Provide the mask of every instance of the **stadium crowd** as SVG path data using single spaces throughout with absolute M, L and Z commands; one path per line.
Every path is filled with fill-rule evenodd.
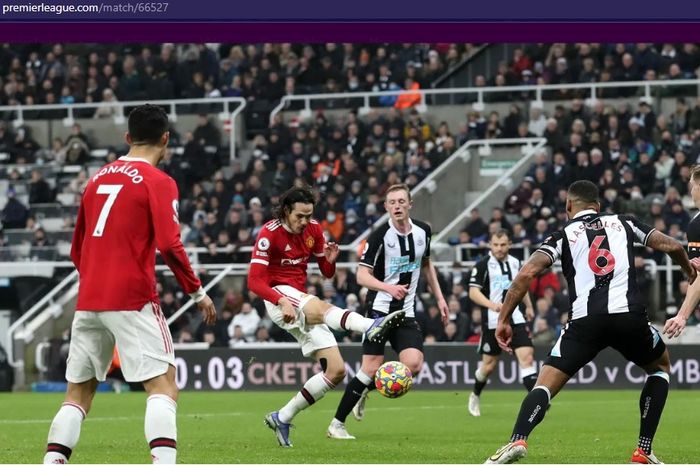
M 657 114 L 650 103 L 610 105 L 605 99 L 634 96 L 637 90 L 605 89 L 589 107 L 574 91 L 548 97 L 562 99 L 550 115 L 527 101 L 531 96 L 523 93 L 505 96 L 514 101 L 506 114 L 470 109 L 457 129 L 444 122 L 432 127 L 411 105 L 402 108 L 399 99 L 384 102 L 389 112 L 360 116 L 354 109 L 335 119 L 319 109 L 311 120 L 284 122 L 279 118 L 252 138 L 253 156 L 245 166 L 235 161 L 226 167 L 207 147 L 220 145 L 220 130 L 203 114 L 196 128 L 173 140 L 184 147 L 182 153 L 169 152 L 163 167 L 180 185 L 182 234 L 185 244 L 209 249 L 199 255 L 199 263 L 247 262 L 249 254 L 238 249 L 251 244 L 286 186 L 302 181 L 315 186 L 319 196 L 316 214 L 332 240 L 348 244 L 382 215 L 382 193 L 394 182 L 415 186 L 468 139 L 545 136 L 549 150 L 538 155 L 523 182 L 508 196 L 502 208 L 487 212 L 474 211 L 454 244 L 471 244 L 464 258 L 475 259 L 484 254 L 489 232 L 504 228 L 510 231 L 515 245 L 536 245 L 567 220 L 563 205 L 567 185 L 574 179 L 588 179 L 600 185 L 604 210 L 629 213 L 682 241 L 692 205 L 687 189 L 689 169 L 700 156 L 700 103 L 694 104 L 697 89 L 671 88 L 677 102 L 672 114 Z M 473 47 L 453 44 L 377 46 L 348 45 L 292 46 L 284 45 L 240 46 L 169 45 L 68 52 L 69 46 L 54 45 L 49 52 L 12 47 L 21 54 L 15 57 L 7 46 L 0 48 L 1 100 L 2 104 L 93 101 L 242 95 L 249 100 L 277 101 L 284 93 L 391 89 L 393 85 L 426 87 L 439 73 L 459 62 Z M 650 44 L 537 44 L 515 50 L 511 63 L 504 63 L 494 76 L 477 76 L 474 86 L 651 79 L 694 78 L 700 59 L 696 45 Z M 266 317 L 261 300 L 247 291 L 218 290 L 221 321 L 214 327 L 201 326 L 194 313 L 187 314 L 172 327 L 178 341 L 198 340 L 221 346 L 286 339 Z M 481 311 L 468 300 L 467 270 L 456 264 L 450 273 L 440 273 L 451 312 L 451 323 L 443 329 L 437 308 L 427 292 L 420 293 L 419 318 L 427 340 L 464 342 L 479 339 Z M 11 152 L 13 163 L 86 164 L 92 144 L 77 125 L 67 140 L 54 139 L 52 147 L 40 147 L 28 131 L 0 123 L 0 152 Z M 559 277 L 552 273 L 539 278 L 532 289 L 537 315 L 531 326 L 534 339 L 546 345 L 556 337 L 569 306 Z M 39 169 L 7 171 L 7 179 L 28 185 L 29 204 L 52 202 L 58 193 L 79 195 L 89 173 L 85 169 L 53 190 Z M 351 310 L 361 308 L 364 298 L 351 271 L 340 270 L 331 281 L 312 280 L 307 291 Z M 52 243 L 28 205 L 22 205 L 11 187 L 2 215 L 3 228 L 33 230 L 36 249 Z M 182 296 L 164 281 L 161 290 L 164 314 L 169 315 L 182 304 Z M 635 264 L 642 279 L 650 279 L 641 258 Z M 107 163 L 118 156 L 119 148 L 109 152 Z M 66 215 L 64 228 L 72 228 L 72 216 Z M 684 292 L 680 283 L 677 298 Z

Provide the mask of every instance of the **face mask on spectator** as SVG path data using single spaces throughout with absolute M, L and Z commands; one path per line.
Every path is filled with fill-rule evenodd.
M 335 221 L 336 217 L 334 213 L 333 212 L 329 212 L 327 215 L 327 218 L 326 218 L 329 223 L 333 223 Z

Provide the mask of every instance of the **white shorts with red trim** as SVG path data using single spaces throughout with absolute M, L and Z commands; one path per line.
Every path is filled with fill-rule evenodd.
M 285 296 L 292 304 L 296 312 L 296 317 L 294 322 L 290 324 L 283 321 L 281 306 L 272 304 L 271 302 L 265 301 L 265 305 L 268 313 L 272 321 L 277 325 L 291 334 L 300 343 L 303 355 L 307 357 L 313 356 L 316 351 L 325 348 L 337 346 L 337 342 L 333 334 L 325 324 L 308 325 L 303 311 L 304 306 L 316 296 L 304 293 L 290 286 L 284 285 L 279 285 L 272 288 L 281 295 Z
M 140 311 L 76 311 L 72 326 L 71 338 L 65 379 L 73 383 L 80 383 L 95 378 L 99 381 L 105 380 L 112 361 L 115 344 L 118 350 L 123 376 L 128 382 L 142 382 L 166 373 L 170 365 L 175 366 L 172 337 L 164 316 L 158 304 L 147 303 Z

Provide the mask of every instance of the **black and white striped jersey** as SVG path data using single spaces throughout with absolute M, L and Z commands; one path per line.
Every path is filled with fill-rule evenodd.
M 480 260 L 473 268 L 470 277 L 469 286 L 479 288 L 489 300 L 495 303 L 502 303 L 506 294 L 519 270 L 521 265 L 519 260 L 511 255 L 508 255 L 505 260 L 499 262 L 489 251 L 489 255 Z M 482 312 L 482 325 L 487 325 L 488 329 L 496 329 L 498 321 L 498 312 L 490 309 L 484 309 Z M 526 321 L 519 305 L 514 311 L 511 317 L 511 324 L 524 324 Z
M 427 224 L 421 221 L 409 219 L 411 226 L 410 232 L 406 235 L 401 234 L 390 221 L 378 228 L 369 236 L 360 260 L 360 265 L 371 268 L 373 276 L 379 280 L 389 284 L 409 284 L 409 290 L 404 299 L 400 300 L 395 299 L 389 294 L 383 291 L 370 290 L 367 295 L 367 305 L 374 310 L 384 313 L 405 309 L 407 317 L 415 317 L 414 311 L 417 285 L 420 275 L 423 260 L 429 258 L 431 230 Z
M 595 314 L 611 314 L 631 312 L 645 313 L 646 309 L 639 297 L 634 264 L 633 243 L 645 245 L 654 228 L 639 221 L 632 215 L 599 214 L 592 210 L 586 210 L 579 213 L 560 230 L 549 236 L 536 251 L 546 255 L 554 262 L 560 258 L 563 272 L 567 280 L 570 300 L 572 307 L 570 319 L 576 319 Z

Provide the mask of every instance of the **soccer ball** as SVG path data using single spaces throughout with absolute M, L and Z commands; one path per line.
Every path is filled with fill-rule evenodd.
M 409 391 L 412 385 L 412 374 L 409 368 L 402 363 L 397 361 L 389 361 L 380 366 L 376 373 L 374 381 L 377 391 L 382 395 L 389 398 L 397 398 Z

